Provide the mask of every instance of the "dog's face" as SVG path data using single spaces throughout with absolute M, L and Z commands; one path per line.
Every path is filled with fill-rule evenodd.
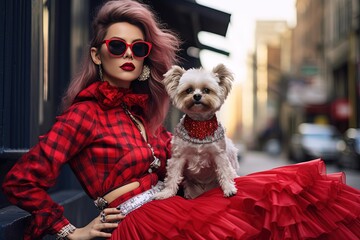
M 192 118 L 198 120 L 204 120 L 212 116 L 215 112 L 219 110 L 231 89 L 233 78 L 232 73 L 222 64 L 218 64 L 212 71 L 208 71 L 201 68 L 199 69 L 193 69 L 185 70 L 178 66 L 174 66 L 165 74 L 164 85 L 175 107 L 187 114 Z

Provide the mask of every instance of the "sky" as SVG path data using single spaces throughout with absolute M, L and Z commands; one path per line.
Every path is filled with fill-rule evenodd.
M 226 37 L 213 36 L 202 33 L 200 33 L 199 38 L 202 43 L 225 50 L 231 53 L 229 57 L 228 57 L 205 50 L 201 51 L 200 57 L 203 67 L 211 69 L 219 63 L 224 63 L 234 72 L 236 81 L 244 81 L 246 78 L 246 61 L 248 53 L 252 52 L 253 44 L 253 39 L 255 28 L 255 24 L 256 20 L 286 20 L 291 28 L 296 25 L 296 17 L 295 4 L 296 0 L 217 0 L 197 0 L 197 3 L 222 11 L 232 14 Z

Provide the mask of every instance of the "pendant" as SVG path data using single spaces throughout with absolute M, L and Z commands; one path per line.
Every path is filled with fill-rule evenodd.
M 153 162 L 151 162 L 150 167 L 148 170 L 149 173 L 152 173 L 154 168 L 155 169 L 156 169 L 160 167 L 161 166 L 161 162 L 159 158 L 158 159 L 155 155 L 153 156 L 154 158 Z

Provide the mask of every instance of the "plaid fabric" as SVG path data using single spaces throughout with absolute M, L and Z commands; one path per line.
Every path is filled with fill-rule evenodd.
M 76 103 L 60 116 L 49 132 L 39 138 L 39 143 L 20 159 L 6 177 L 3 187 L 4 192 L 12 203 L 32 213 L 32 223 L 28 226 L 26 239 L 37 239 L 47 233 L 54 234 L 70 222 L 63 216 L 63 208 L 54 202 L 46 192 L 48 188 L 54 185 L 63 164 L 69 163 L 85 190 L 91 198 L 95 199 L 120 186 L 137 180 L 148 174 L 147 170 L 153 159 L 152 152 L 136 127 L 120 106 L 109 107 L 109 103 L 105 109 L 96 94 L 98 87 L 101 83 L 97 82 L 80 93 Z M 171 134 L 161 127 L 155 136 L 148 136 L 148 142 L 152 145 L 155 154 L 162 162 L 161 167 L 156 173 L 159 177 L 164 178 L 166 159 L 170 158 L 170 142 Z M 155 180 L 152 176 L 153 181 L 157 181 L 157 177 L 154 173 Z M 142 119 L 140 115 L 134 115 Z M 144 190 L 148 187 L 143 185 Z

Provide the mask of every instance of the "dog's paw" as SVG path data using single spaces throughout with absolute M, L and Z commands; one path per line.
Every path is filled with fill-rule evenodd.
M 237 189 L 234 185 L 231 189 L 224 190 L 224 197 L 231 197 L 235 195 L 236 195 L 237 191 Z
M 237 191 L 233 192 L 227 193 L 225 194 L 224 192 L 224 197 L 231 197 L 236 195 Z
M 154 195 L 154 199 L 160 200 L 161 199 L 165 199 L 173 196 L 176 194 L 174 194 L 169 190 L 165 189 L 159 192 Z

